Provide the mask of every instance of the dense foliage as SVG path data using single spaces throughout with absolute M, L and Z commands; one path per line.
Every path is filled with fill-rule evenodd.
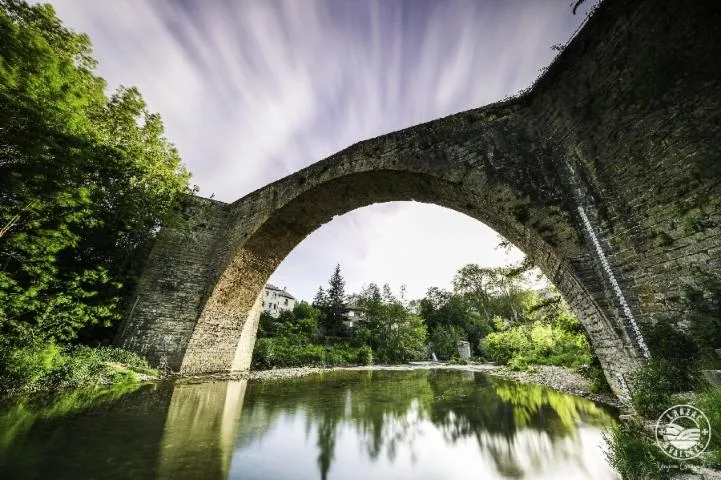
M 378 287 L 372 284 L 354 298 L 357 308 L 364 313 L 360 325 L 350 330 L 344 324 L 348 300 L 343 294 L 342 301 L 332 299 L 343 292 L 344 281 L 338 265 L 329 281 L 330 287 L 326 292 L 321 287 L 312 305 L 302 302 L 296 304 L 292 312 L 284 311 L 276 319 L 264 311 L 261 315 L 258 337 L 253 354 L 253 366 L 259 368 L 286 367 L 311 365 L 324 366 L 358 364 L 368 365 L 376 361 L 384 363 L 400 363 L 423 357 L 425 353 L 426 329 L 422 318 L 409 312 L 408 308 L 394 296 L 388 286 L 384 286 L 382 295 Z
M 431 334 L 431 345 L 433 350 L 440 359 L 447 359 L 457 355 L 457 348 L 452 345 L 459 340 L 467 340 L 471 344 L 472 352 L 477 356 L 481 355 L 480 343 L 489 333 L 499 330 L 506 325 L 522 323 L 526 321 L 536 295 L 528 286 L 528 275 L 530 267 L 526 265 L 494 268 L 484 268 L 474 264 L 469 264 L 460 269 L 454 277 L 452 292 L 434 287 L 429 289 L 425 297 L 418 302 L 418 312 L 424 319 Z
M 721 437 L 712 433 L 721 431 L 721 390 L 702 382 L 690 397 L 675 398 L 667 393 L 671 390 L 668 384 L 661 383 L 652 389 L 648 383 L 636 384 L 635 388 L 643 388 L 645 393 L 634 395 L 634 405 L 645 418 L 655 418 L 659 409 L 665 409 L 674 404 L 691 404 L 703 411 L 709 421 L 711 428 L 710 442 L 706 450 L 697 458 L 681 462 L 672 459 L 664 454 L 643 426 L 643 422 L 640 418 L 616 425 L 605 436 L 608 449 L 607 456 L 610 463 L 625 479 L 639 479 L 676 478 L 679 472 L 687 471 L 690 464 L 702 465 L 717 469 L 721 466 Z M 635 379 L 643 378 L 643 382 L 651 382 L 654 378 L 662 383 L 667 381 L 667 376 L 660 372 L 660 368 L 669 364 L 652 363 L 649 367 L 643 368 Z M 653 391 L 662 393 L 654 395 Z
M 138 90 L 124 87 L 107 97 L 104 81 L 93 73 L 96 64 L 88 37 L 65 28 L 49 5 L 31 5 L 19 0 L 0 0 L 0 335 L 5 349 L 34 340 L 74 341 L 83 328 L 95 324 L 111 327 L 119 318 L 123 300 L 132 284 L 144 251 L 178 195 L 186 191 L 189 177 L 174 147 L 163 136 L 163 125 L 158 115 L 149 112 Z
M 365 321 L 362 326 L 355 330 L 354 335 L 356 342 L 367 345 L 372 348 L 375 358 L 382 363 L 401 363 L 424 358 L 427 330 L 423 319 L 418 315 L 411 313 L 405 304 L 394 295 L 388 285 L 384 285 L 382 293 L 377 285 L 371 284 L 358 295 L 357 304 L 363 309 Z
M 157 376 L 158 372 L 150 367 L 145 360 L 133 353 L 110 347 L 91 348 L 86 346 L 62 347 L 51 341 L 25 347 L 0 351 L 0 391 L 7 393 L 33 392 L 41 390 L 73 388 L 137 382 L 139 374 Z
M 420 301 L 406 302 L 394 295 L 388 284 L 381 287 L 372 283 L 356 294 L 348 296 L 344 294 L 345 282 L 337 265 L 331 277 L 328 289 L 319 288 L 311 306 L 301 301 L 292 312 L 283 312 L 277 319 L 264 312 L 261 318 L 258 341 L 254 353 L 254 365 L 258 367 L 312 365 L 333 365 L 353 363 L 403 363 L 413 360 L 429 359 L 432 351 L 439 359 L 459 363 L 459 341 L 469 341 L 477 358 L 487 359 L 519 369 L 538 364 L 558 365 L 572 367 L 587 365 L 598 390 L 607 389 L 604 376 L 593 359 L 581 324 L 554 290 L 549 287 L 542 295 L 528 287 L 529 264 L 497 268 L 482 268 L 476 265 L 468 265 L 459 270 L 454 280 L 454 292 L 433 287 Z M 350 308 L 356 313 L 355 318 L 346 316 Z M 354 324 L 352 328 L 347 327 L 351 318 Z
M 506 364 L 515 369 L 523 369 L 530 365 L 539 364 L 577 367 L 591 364 L 590 347 L 577 319 L 564 306 L 560 309 L 555 308 L 530 324 L 522 324 L 500 331 L 491 333 L 482 341 L 481 350 L 491 359 L 501 364 Z
M 297 303 L 292 311 L 283 311 L 277 319 L 266 312 L 261 313 L 260 325 L 252 359 L 252 367 L 263 369 L 278 367 L 322 366 L 347 365 L 365 362 L 367 353 L 343 339 L 329 339 L 320 333 L 318 322 L 321 312 L 305 302 Z

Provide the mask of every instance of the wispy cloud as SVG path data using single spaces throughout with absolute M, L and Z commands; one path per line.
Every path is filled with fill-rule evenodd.
M 550 46 L 567 40 L 583 18 L 583 11 L 574 17 L 565 1 L 553 0 L 499 2 L 467 0 L 331 1 L 213 1 L 127 0 L 120 2 L 53 0 L 60 18 L 74 29 L 87 32 L 93 41 L 101 72 L 111 86 L 137 85 L 153 109 L 163 114 L 168 137 L 175 143 L 203 193 L 229 202 L 358 141 L 460 111 L 484 105 L 525 88 L 554 57 Z M 447 285 L 454 271 L 467 262 L 497 264 L 507 259 L 489 247 L 495 244 L 495 234 L 477 222 L 457 213 L 418 204 L 400 203 L 362 209 L 339 218 L 313 234 L 289 256 L 272 278 L 306 299 L 325 281 L 336 262 L 342 263 L 351 290 L 369 281 L 407 283 L 410 296 L 421 296 L 430 285 Z

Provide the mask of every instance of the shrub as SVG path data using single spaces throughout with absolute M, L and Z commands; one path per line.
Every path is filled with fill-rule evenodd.
M 537 320 L 531 325 L 516 326 L 504 331 L 491 333 L 481 342 L 480 349 L 495 362 L 508 365 L 512 369 L 521 370 L 530 365 L 554 365 L 576 367 L 591 362 L 590 348 L 583 334 L 571 332 L 563 328 Z
M 6 393 L 28 392 L 46 389 L 56 389 L 75 388 L 134 382 L 138 380 L 137 372 L 157 376 L 158 372 L 150 367 L 146 361 L 134 353 L 111 347 L 92 348 L 85 346 L 61 348 L 51 341 L 17 349 L 4 349 L 0 354 L 0 390 Z
M 481 343 L 480 350 L 486 354 L 492 360 L 500 364 L 508 364 L 512 358 L 523 352 L 531 350 L 530 339 L 527 326 L 518 326 L 505 331 L 490 333 Z
M 51 383 L 59 388 L 77 388 L 94 384 L 101 383 L 98 381 L 103 375 L 105 365 L 97 353 L 93 349 L 86 347 L 82 347 L 66 351 L 65 360 L 58 370 L 52 372 L 51 378 Z
M 373 352 L 371 348 L 366 345 L 362 345 L 358 351 L 357 362 L 362 365 L 373 365 Z
M 704 412 L 709 421 L 712 433 L 709 445 L 707 450 L 708 454 L 704 459 L 704 463 L 717 469 L 721 467 L 721 389 L 707 386 L 695 394 L 697 395 L 694 402 L 697 407 Z
M 674 466 L 676 471 L 680 470 L 681 465 L 665 455 L 658 447 L 645 433 L 640 425 L 635 423 L 628 425 L 618 424 L 613 426 L 610 431 L 603 435 L 607 445 L 606 457 L 609 463 L 616 471 L 620 473 L 623 479 L 634 480 L 667 478 L 671 476 L 668 468 L 662 470 L 660 465 L 669 466 Z
M 257 339 L 253 353 L 252 364 L 253 368 L 266 369 L 281 367 L 281 368 L 307 366 L 328 366 L 357 364 L 360 356 L 359 349 L 344 343 L 329 345 L 321 345 L 310 343 L 299 343 L 292 338 L 286 337 Z
M 528 358 L 523 356 L 517 356 L 512 358 L 507 364 L 509 369 L 515 371 L 524 371 L 528 369 L 529 365 Z
M 119 348 L 107 346 L 102 346 L 94 349 L 101 360 L 105 362 L 120 364 L 134 371 L 150 375 L 158 375 L 158 371 L 149 365 L 146 359 L 133 352 Z
M 37 344 L 22 348 L 15 349 L 5 348 L 0 354 L 0 390 L 8 392 L 24 389 L 28 390 L 33 389 L 45 382 L 48 377 L 62 366 L 65 361 L 61 348 L 51 341 L 45 344 Z
M 632 397 L 632 402 L 638 413 L 649 418 L 655 418 L 671 405 L 671 393 L 675 391 L 678 384 L 686 379 L 686 373 L 674 364 L 663 359 L 652 359 L 630 376 L 629 381 Z

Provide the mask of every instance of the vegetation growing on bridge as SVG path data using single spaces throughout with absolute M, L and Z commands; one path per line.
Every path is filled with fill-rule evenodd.
M 122 87 L 110 95 L 105 93 L 106 82 L 94 74 L 95 62 L 88 37 L 65 28 L 49 5 L 31 5 L 19 0 L 0 0 L 0 348 L 4 361 L 1 374 L 20 382 L 22 362 L 43 367 L 61 360 L 66 370 L 75 364 L 79 350 L 67 350 L 66 343 L 107 343 L 120 319 L 123 304 L 159 223 L 169 218 L 171 206 L 178 195 L 188 190 L 189 175 L 182 165 L 177 151 L 163 136 L 163 125 L 159 115 L 149 112 L 138 89 Z

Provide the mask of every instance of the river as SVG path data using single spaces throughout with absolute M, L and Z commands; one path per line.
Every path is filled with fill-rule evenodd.
M 618 477 L 607 464 L 603 452 L 603 429 L 615 423 L 617 413 L 607 407 L 544 387 L 507 381 L 474 372 L 440 370 L 372 371 L 336 371 L 283 380 L 177 381 L 110 389 L 76 391 L 47 398 L 18 399 L 0 406 L 0 479 L 14 479 L 424 479 L 614 479 Z

